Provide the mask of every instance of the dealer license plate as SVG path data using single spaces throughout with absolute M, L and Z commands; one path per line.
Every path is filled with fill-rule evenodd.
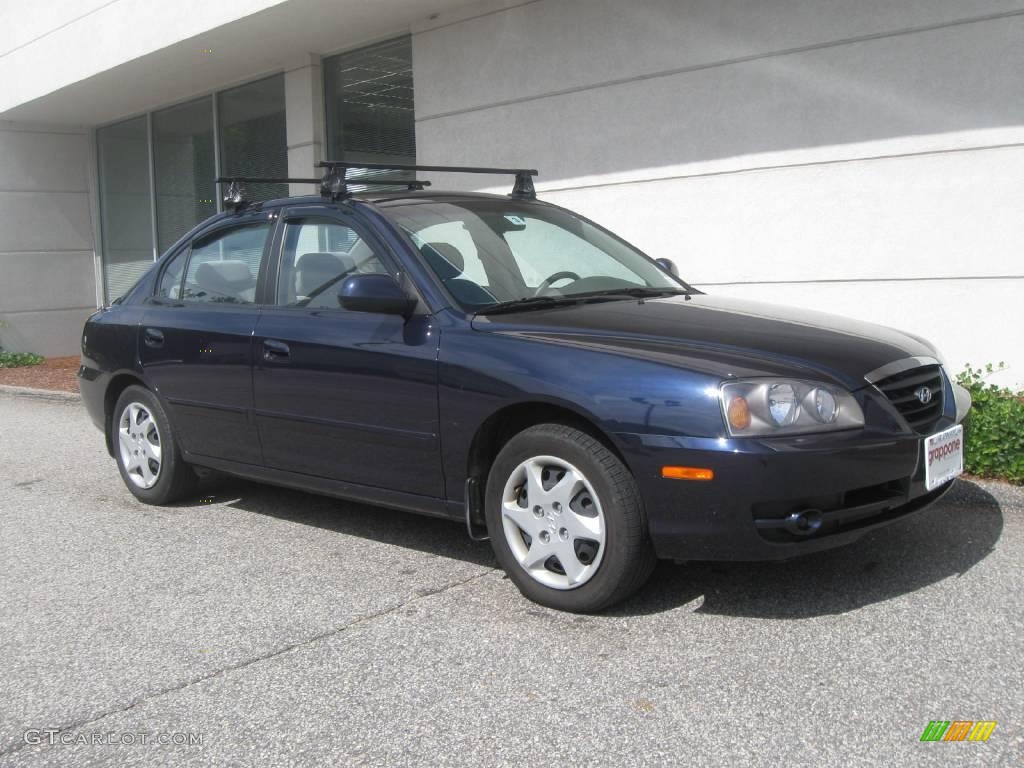
M 963 470 L 963 429 L 961 424 L 928 437 L 924 440 L 925 457 L 925 484 L 927 490 L 931 490 L 962 474 Z

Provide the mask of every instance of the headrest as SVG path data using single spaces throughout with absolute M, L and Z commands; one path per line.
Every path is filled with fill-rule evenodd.
M 345 272 L 350 270 L 353 265 L 351 259 L 330 253 L 322 252 L 310 252 L 301 255 L 297 260 L 295 269 L 296 281 L 296 292 L 300 295 L 308 295 L 321 286 Z
M 236 288 L 244 288 L 250 286 L 253 280 L 253 276 L 247 263 L 240 260 L 223 260 L 202 263 L 197 269 L 195 275 L 195 282 L 200 285 Z
M 334 271 L 335 275 L 341 270 L 342 264 L 342 260 L 337 256 L 333 254 L 324 252 L 310 252 L 301 255 L 296 262 L 296 269 L 301 270 Z
M 454 279 L 463 273 L 465 264 L 463 256 L 456 247 L 448 243 L 435 242 L 422 245 L 420 250 L 429 265 L 442 280 Z

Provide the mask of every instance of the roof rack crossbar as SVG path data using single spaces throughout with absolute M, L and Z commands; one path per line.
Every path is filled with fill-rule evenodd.
M 266 177 L 218 177 L 214 183 L 261 183 L 318 184 L 322 183 L 323 178 L 288 178 Z M 366 185 L 395 186 L 410 186 L 414 185 L 420 187 L 430 186 L 432 182 L 425 180 L 388 179 L 374 178 L 370 179 L 348 179 L 349 183 Z
M 214 183 L 230 185 L 224 199 L 225 204 L 233 209 L 238 210 L 246 206 L 244 184 L 248 183 L 259 184 L 313 184 L 320 185 L 322 195 L 329 195 L 329 182 L 332 175 L 329 171 L 323 178 L 269 177 L 251 177 L 241 176 L 217 177 Z M 376 186 L 403 186 L 412 191 L 422 190 L 432 184 L 428 180 L 383 179 L 379 178 L 365 179 L 360 178 L 349 181 L 357 185 Z
M 536 195 L 532 177 L 538 175 L 537 169 L 461 166 L 426 165 L 417 165 L 324 160 L 317 163 L 318 167 L 328 168 L 329 172 L 325 177 L 325 186 L 330 178 L 334 182 L 334 196 L 347 194 L 346 183 L 363 183 L 346 177 L 348 169 L 385 170 L 423 172 L 444 172 L 498 175 L 515 175 L 515 182 L 511 196 L 517 198 L 534 199 Z
M 321 196 L 334 200 L 349 196 L 348 184 L 371 186 L 404 186 L 411 191 L 425 189 L 431 182 L 412 179 L 393 179 L 357 177 L 348 179 L 348 170 L 353 169 L 390 171 L 433 172 L 446 172 L 497 175 L 514 175 L 515 181 L 510 197 L 524 199 L 535 199 L 536 195 L 532 177 L 538 175 L 537 169 L 429 165 L 418 165 L 324 160 L 315 165 L 326 170 L 322 178 L 221 176 L 214 179 L 217 184 L 230 184 L 223 199 L 226 206 L 237 211 L 247 206 L 243 184 L 319 184 Z
M 426 165 L 414 165 L 383 163 L 371 163 L 351 161 L 339 161 L 325 160 L 318 163 L 318 167 L 353 169 L 384 170 L 438 172 L 473 173 L 497 175 L 513 175 L 522 173 L 532 176 L 539 175 L 536 169 L 511 168 L 501 168 L 466 166 Z

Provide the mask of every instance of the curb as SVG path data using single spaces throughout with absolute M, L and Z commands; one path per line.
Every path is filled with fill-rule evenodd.
M 28 398 L 33 399 L 72 403 L 81 401 L 81 397 L 80 393 L 51 390 L 0 384 L 0 395 L 4 395 Z

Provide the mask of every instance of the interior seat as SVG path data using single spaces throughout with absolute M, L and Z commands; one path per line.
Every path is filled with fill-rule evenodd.
M 354 267 L 354 261 L 346 256 L 325 252 L 310 252 L 301 255 L 296 262 L 295 269 L 295 289 L 297 296 L 308 297 L 318 288 L 350 270 Z
M 464 257 L 458 249 L 450 243 L 432 242 L 421 246 L 420 251 L 428 264 L 456 300 L 465 305 L 479 306 L 493 304 L 496 300 L 488 291 L 473 281 L 463 277 L 465 265 Z
M 193 293 L 204 292 L 210 297 L 206 300 L 233 299 L 245 303 L 252 303 L 254 299 L 256 281 L 248 264 L 241 260 L 223 260 L 205 262 L 199 265 L 195 272 Z

